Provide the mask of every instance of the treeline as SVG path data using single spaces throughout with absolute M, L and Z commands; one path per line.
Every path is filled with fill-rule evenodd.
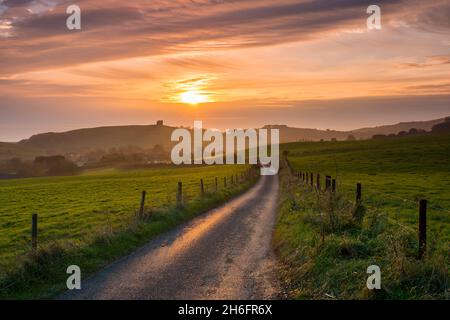
M 440 123 L 432 127 L 431 131 L 429 132 L 425 130 L 413 128 L 408 131 L 401 131 L 397 134 L 391 134 L 387 135 L 383 134 L 377 134 L 372 136 L 372 139 L 382 139 L 394 137 L 417 136 L 415 135 L 437 134 L 450 134 L 450 117 L 447 117 L 443 123 Z
M 100 149 L 94 150 L 89 150 L 82 153 L 74 154 L 69 154 L 68 157 L 78 165 L 82 167 L 95 167 L 110 166 L 133 165 L 142 165 L 160 163 L 164 163 L 170 161 L 170 153 L 164 149 L 165 148 L 158 144 L 150 149 L 145 149 L 135 146 L 114 147 L 107 150 Z
M 24 161 L 19 158 L 13 158 L 3 163 L 0 167 L 0 177 L 3 178 L 26 177 L 52 176 L 71 175 L 78 174 L 81 170 L 76 164 L 60 155 L 53 156 L 41 156 L 37 157 L 32 161 Z
M 48 176 L 75 175 L 79 173 L 84 169 L 107 167 L 138 167 L 156 164 L 164 164 L 170 162 L 170 153 L 164 149 L 161 145 L 156 145 L 151 149 L 144 149 L 134 146 L 129 146 L 113 148 L 106 150 L 99 149 L 94 151 L 88 150 L 78 153 L 72 153 L 64 155 L 40 156 L 36 157 L 33 161 L 25 160 L 15 157 L 0 163 L 0 179 Z

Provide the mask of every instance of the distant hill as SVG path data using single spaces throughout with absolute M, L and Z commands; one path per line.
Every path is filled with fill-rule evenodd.
M 172 131 L 177 128 L 163 125 L 146 125 L 136 126 L 121 126 L 101 127 L 75 130 L 61 133 L 46 133 L 34 135 L 28 139 L 23 140 L 17 143 L 18 147 L 33 148 L 41 151 L 47 154 L 59 154 L 78 153 L 100 149 L 107 150 L 114 147 L 118 147 L 135 146 L 146 149 L 152 148 L 156 145 L 162 145 L 167 151 L 171 146 L 170 138 Z
M 280 139 L 282 143 L 302 141 L 309 141 L 330 140 L 334 138 L 338 140 L 346 140 L 349 135 L 353 135 L 356 139 L 370 139 L 373 135 L 380 134 L 397 134 L 402 131 L 407 131 L 413 128 L 426 130 L 431 132 L 431 128 L 435 125 L 444 122 L 446 118 L 436 119 L 437 120 L 407 122 L 390 125 L 379 126 L 377 127 L 365 128 L 349 131 L 324 130 L 288 127 L 284 125 L 268 125 L 263 128 L 278 128 L 280 131 Z
M 134 146 L 149 150 L 156 145 L 161 145 L 168 152 L 174 144 L 170 141 L 172 131 L 177 128 L 160 124 L 154 125 L 143 125 L 102 127 L 81 129 L 59 133 L 46 133 L 34 135 L 17 143 L 0 143 L 0 161 L 16 157 L 24 159 L 32 159 L 36 156 L 42 155 L 71 154 L 79 154 L 100 149 L 104 150 L 121 147 Z M 430 130 L 436 124 L 444 122 L 445 118 L 435 120 L 408 122 L 369 128 L 364 128 L 351 131 L 320 130 L 316 129 L 298 128 L 289 127 L 284 125 L 268 125 L 263 128 L 280 128 L 280 139 L 282 143 L 302 141 L 314 141 L 335 139 L 340 140 L 346 140 L 350 134 L 357 139 L 368 139 L 377 134 L 396 134 L 401 131 L 407 131 L 412 128 Z
M 427 121 L 422 121 L 404 122 L 392 125 L 387 125 L 370 128 L 363 128 L 352 131 L 356 138 L 357 137 L 361 139 L 366 139 L 371 137 L 376 134 L 386 134 L 384 135 L 392 134 L 396 134 L 402 131 L 407 131 L 411 129 L 411 128 L 422 129 L 427 131 L 431 131 L 432 127 L 437 124 L 445 122 L 445 117 L 440 119 L 433 120 Z
M 280 129 L 280 142 L 283 143 L 303 141 L 318 141 L 322 139 L 326 140 L 330 140 L 334 138 L 339 140 L 343 140 L 347 138 L 350 133 L 343 131 L 327 130 L 323 130 L 303 128 L 299 128 L 289 127 L 285 125 L 267 125 L 262 128 L 269 129 Z

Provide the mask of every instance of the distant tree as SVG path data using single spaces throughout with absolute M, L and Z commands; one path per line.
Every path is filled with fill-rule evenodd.
M 53 156 L 40 156 L 35 158 L 34 162 L 35 164 L 44 165 L 48 167 L 57 166 L 61 164 L 65 164 L 67 161 L 65 157 L 61 155 L 55 155 Z
M 335 137 L 331 138 L 332 143 L 333 142 L 336 142 L 337 140 L 337 138 L 333 138 Z
M 348 134 L 347 141 L 355 141 L 356 139 L 354 135 L 350 134 L 349 136 Z
M 398 136 L 407 136 L 408 134 L 408 132 L 404 131 L 400 131 L 398 134 Z
M 53 175 L 71 175 L 75 174 L 79 172 L 79 168 L 75 164 L 68 160 L 64 156 L 58 155 L 53 156 L 40 156 L 35 158 L 34 163 L 37 170 L 34 172 L 38 174 Z
M 150 155 L 149 159 L 153 160 L 154 161 L 162 161 L 169 160 L 170 158 L 170 152 L 167 152 L 161 144 L 156 144 L 150 151 Z
M 387 136 L 383 134 L 375 134 L 377 135 L 373 135 L 372 138 L 373 139 L 375 140 L 382 139 L 386 138 Z
M 431 132 L 435 134 L 443 134 L 450 133 L 450 117 L 447 117 L 444 122 L 433 126 Z
M 111 152 L 102 156 L 100 160 L 100 163 L 113 165 L 114 164 L 118 164 L 126 162 L 126 157 L 121 153 L 115 152 Z

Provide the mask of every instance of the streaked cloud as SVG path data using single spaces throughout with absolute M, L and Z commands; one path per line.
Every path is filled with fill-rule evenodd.
M 331 32 L 358 30 L 365 27 L 365 8 L 372 2 L 368 0 L 339 0 L 295 1 L 290 0 L 272 1 L 181 1 L 143 1 L 133 0 L 125 2 L 112 0 L 99 2 L 87 0 L 79 1 L 82 10 L 83 32 L 76 33 L 66 30 L 64 21 L 66 17 L 65 8 L 67 1 L 49 1 L 16 1 L 7 14 L 11 18 L 13 39 L 9 39 L 9 46 L 15 46 L 14 56 L 4 53 L 0 62 L 3 72 L 19 72 L 23 69 L 61 66 L 110 59 L 126 58 L 194 50 L 206 51 L 253 46 L 264 46 L 290 42 L 310 40 Z M 396 13 L 403 12 L 407 6 L 411 11 L 405 18 L 408 22 L 423 26 L 440 24 L 444 29 L 448 24 L 448 20 L 429 18 L 430 12 L 448 10 L 446 0 L 436 3 L 422 15 L 418 13 L 425 6 L 418 1 L 390 0 L 379 1 L 384 13 L 383 18 L 386 24 L 397 19 Z M 32 8 L 39 8 L 40 14 L 33 14 Z M 14 67 L 7 61 L 13 57 L 15 61 Z M 53 57 L 51 65 L 45 58 L 49 56 Z M 97 41 L 101 41 L 102 46 L 92 46 Z M 11 6 L 12 1 L 5 1 L 4 5 Z M 122 50 L 130 47 L 134 50 Z M 417 7 L 412 6 L 413 1 Z

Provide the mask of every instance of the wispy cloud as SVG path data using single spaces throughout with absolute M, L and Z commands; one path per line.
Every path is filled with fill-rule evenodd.
M 0 65 L 3 72 L 19 72 L 25 69 L 47 68 L 110 59 L 126 58 L 184 51 L 188 49 L 208 51 L 219 49 L 270 45 L 297 41 L 314 39 L 327 33 L 339 31 L 359 30 L 365 26 L 365 8 L 373 1 L 365 0 L 339 0 L 295 1 L 291 0 L 269 1 L 193 1 L 173 0 L 145 1 L 131 0 L 126 2 L 113 0 L 99 2 L 88 0 L 79 1 L 82 11 L 83 32 L 79 33 L 69 31 L 65 27 L 67 1 L 8 1 L 2 4 L 10 8 L 5 17 L 11 21 L 13 37 L 7 43 L 0 43 L 2 53 Z M 410 4 L 414 2 L 419 9 L 424 6 L 415 0 L 378 1 L 383 8 L 385 23 L 399 19 L 396 13 L 403 13 L 405 6 L 411 11 L 406 17 L 410 24 L 427 25 L 434 28 L 438 25 L 444 28 L 448 25 L 448 20 L 443 19 L 448 8 L 446 1 L 438 1 L 433 5 L 434 11 L 429 10 L 422 14 Z M 436 11 L 441 12 L 438 18 L 429 16 Z M 5 49 L 14 45 L 14 52 Z M 101 46 L 93 45 L 101 41 Z M 46 59 L 52 56 L 51 63 Z M 14 64 L 9 63 L 14 58 Z
M 438 56 L 434 56 L 421 58 L 422 62 L 403 62 L 398 64 L 398 67 L 403 68 L 425 68 L 430 67 L 441 66 L 450 64 L 450 55 L 436 55 Z

